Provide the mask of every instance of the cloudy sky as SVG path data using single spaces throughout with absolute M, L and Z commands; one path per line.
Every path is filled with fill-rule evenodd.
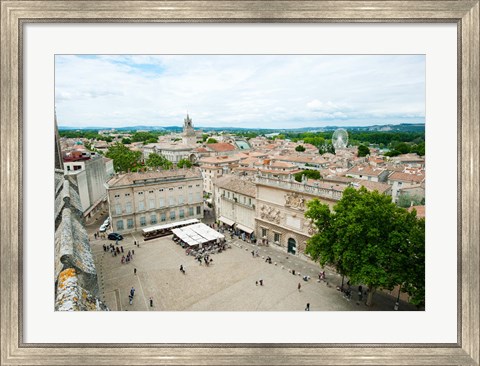
M 85 127 L 115 127 L 141 125 L 164 126 L 180 126 L 188 110 L 195 126 L 218 127 L 294 128 L 298 127 L 351 126 L 425 122 L 425 57 L 421 55 L 263 55 L 174 55 L 168 56 L 142 55 L 57 55 L 55 59 L 55 89 L 58 126 Z

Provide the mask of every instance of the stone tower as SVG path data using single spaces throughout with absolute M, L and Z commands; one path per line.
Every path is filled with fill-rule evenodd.
M 183 131 L 182 140 L 183 144 L 191 145 L 195 145 L 196 143 L 196 135 L 193 126 L 192 121 L 188 114 L 184 120 Z

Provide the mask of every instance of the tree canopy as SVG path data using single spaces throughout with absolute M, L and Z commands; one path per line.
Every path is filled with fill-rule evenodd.
M 187 159 L 182 159 L 177 163 L 177 167 L 182 168 L 191 168 L 193 164 Z
M 208 144 L 214 143 L 218 143 L 218 141 L 216 139 L 212 138 L 208 138 L 206 142 Z
M 304 170 L 300 172 L 294 174 L 294 179 L 299 182 L 301 182 L 302 177 L 304 174 L 307 178 L 314 179 L 320 179 L 322 178 L 320 172 L 315 170 Z
M 370 150 L 367 146 L 363 145 L 359 145 L 358 147 L 358 151 L 357 156 L 360 157 L 364 157 L 368 155 L 370 155 Z
M 303 145 L 300 145 L 296 146 L 295 150 L 298 152 L 304 152 L 306 150 L 304 146 Z
M 112 159 L 115 171 L 119 172 L 136 171 L 141 165 L 139 161 L 142 155 L 141 151 L 133 151 L 129 150 L 126 146 L 120 143 L 117 143 L 111 146 L 110 146 L 105 156 Z
M 370 289 L 366 305 L 371 305 L 373 295 L 377 288 L 392 289 L 397 285 L 410 294 L 412 303 L 419 305 L 424 304 L 425 262 L 425 220 L 416 218 L 416 212 L 410 213 L 391 202 L 391 197 L 376 192 L 369 192 L 363 187 L 358 190 L 351 187 L 344 190 L 342 199 L 331 209 L 316 199 L 309 202 L 305 216 L 311 219 L 318 231 L 307 243 L 306 252 L 323 265 L 327 264 L 335 266 L 340 274 L 348 276 L 352 284 L 366 285 Z
M 170 169 L 173 165 L 170 161 L 163 156 L 155 153 L 150 153 L 145 163 L 148 167 L 156 168 L 160 168 L 165 170 Z
M 319 148 L 319 153 L 322 155 L 326 153 L 336 154 L 335 153 L 335 149 L 333 145 L 334 144 L 329 143 L 327 144 L 321 145 Z

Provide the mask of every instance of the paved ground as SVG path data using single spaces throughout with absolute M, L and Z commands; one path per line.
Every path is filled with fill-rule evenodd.
M 212 266 L 199 265 L 192 256 L 187 256 L 184 249 L 174 243 L 171 236 L 143 242 L 140 234 L 128 235 L 118 244 L 123 246 L 125 253 L 133 249 L 135 253 L 133 261 L 127 264 L 121 264 L 121 256 L 112 257 L 110 253 L 104 253 L 102 245 L 115 242 L 101 239 L 91 241 L 98 274 L 102 297 L 111 310 L 130 311 L 173 311 L 177 310 L 202 311 L 303 311 L 308 302 L 312 311 L 325 310 L 342 311 L 393 310 L 395 299 L 382 294 L 375 294 L 374 307 L 368 308 L 359 301 L 355 290 L 351 301 L 345 299 L 335 287 L 341 283 L 341 277 L 327 270 L 327 282 L 317 282 L 319 266 L 305 258 L 295 257 L 273 247 L 258 247 L 238 239 L 230 240 L 231 248 L 221 253 L 212 255 L 213 262 Z M 128 295 L 131 287 L 135 287 L 135 297 L 132 305 L 129 304 Z M 86 228 L 92 236 L 96 228 L 96 224 Z M 260 256 L 254 258 L 251 253 L 252 249 L 258 249 Z M 411 306 L 401 303 L 401 310 L 412 310 Z M 304 274 L 312 277 L 307 283 L 301 279 Z M 185 275 L 178 270 L 181 264 L 187 269 Z M 266 263 L 264 259 L 267 255 L 271 257 L 273 264 Z M 260 279 L 264 279 L 264 286 L 254 284 Z M 134 239 L 140 242 L 140 248 L 133 246 Z M 150 296 L 153 300 L 153 307 L 149 307 Z M 292 275 L 291 269 L 295 269 L 296 275 Z M 301 283 L 301 291 L 296 287 Z M 137 274 L 133 275 L 136 267 Z

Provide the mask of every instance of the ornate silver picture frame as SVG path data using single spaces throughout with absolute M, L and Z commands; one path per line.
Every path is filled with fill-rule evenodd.
M 33 364 L 37 365 L 94 364 L 114 365 L 153 364 L 183 365 L 188 364 L 217 365 L 268 365 L 273 364 L 320 365 L 480 365 L 479 253 L 480 207 L 479 203 L 480 89 L 480 5 L 479 1 L 275 1 L 11 1 L 1 0 L 1 53 L 0 57 L 1 83 L 0 145 L 1 161 L 0 171 L 1 239 L 1 365 Z M 22 91 L 23 49 L 22 26 L 34 22 L 109 23 L 143 22 L 188 23 L 216 22 L 259 23 L 343 22 L 362 23 L 389 23 L 393 22 L 420 23 L 452 23 L 457 25 L 458 33 L 458 153 L 458 290 L 459 305 L 457 343 L 453 344 L 186 344 L 32 344 L 23 341 L 22 249 L 23 239 L 23 126 Z

